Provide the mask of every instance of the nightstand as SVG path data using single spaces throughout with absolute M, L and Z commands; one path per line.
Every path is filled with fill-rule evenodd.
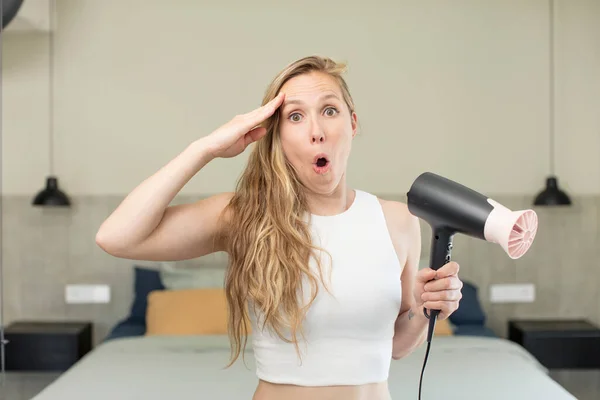
M 92 323 L 87 321 L 17 321 L 6 327 L 4 335 L 7 342 L 5 346 L 5 370 L 10 371 L 65 371 L 92 349 Z
M 542 364 L 549 369 L 593 369 L 600 368 L 600 328 L 583 319 L 573 320 L 560 319 L 556 320 L 540 319 L 527 320 L 510 320 L 508 327 L 508 339 L 524 347 L 530 353 Z

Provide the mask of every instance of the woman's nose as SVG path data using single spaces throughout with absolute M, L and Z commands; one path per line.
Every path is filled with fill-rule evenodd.
M 312 143 L 323 142 L 325 141 L 325 135 L 323 130 L 319 123 L 314 122 L 312 127 L 311 134 L 311 141 Z

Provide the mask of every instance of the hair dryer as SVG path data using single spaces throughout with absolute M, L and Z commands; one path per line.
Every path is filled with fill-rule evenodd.
M 532 244 L 537 231 L 538 221 L 536 213 L 532 210 L 512 211 L 492 199 L 462 185 L 430 172 L 422 173 L 415 181 L 407 194 L 409 212 L 425 221 L 432 227 L 432 237 L 430 257 L 430 268 L 436 270 L 450 262 L 453 238 L 456 233 L 464 234 L 500 245 L 511 259 L 517 259 L 524 255 Z M 424 309 L 425 316 L 429 319 L 429 323 L 427 340 L 428 344 L 427 354 L 433 334 L 439 310 L 433 310 L 429 313 Z

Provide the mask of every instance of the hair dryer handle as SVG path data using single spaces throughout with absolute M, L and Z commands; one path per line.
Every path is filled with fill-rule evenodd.
M 453 245 L 453 238 L 455 233 L 446 229 L 441 228 L 439 229 L 433 228 L 432 237 L 430 259 L 430 269 L 437 270 L 451 261 L 451 253 Z
M 440 228 L 441 229 L 434 229 L 432 233 L 432 242 L 430 256 L 430 269 L 437 270 L 451 261 L 451 253 L 453 245 L 453 238 L 455 233 L 452 231 Z M 430 312 L 424 307 L 424 314 L 429 320 L 432 317 L 436 318 L 440 311 L 441 310 L 433 310 Z M 430 324 L 428 335 L 429 341 L 433 334 L 432 330 L 434 329 L 435 323 L 433 320 Z

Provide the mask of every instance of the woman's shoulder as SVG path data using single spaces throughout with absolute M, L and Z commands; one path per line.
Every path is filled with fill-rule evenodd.
M 406 203 L 398 200 L 393 200 L 385 198 L 365 190 L 355 188 L 353 189 L 356 194 L 364 199 L 370 199 L 371 202 L 377 202 L 382 209 L 386 219 L 398 226 L 398 224 L 402 225 L 409 224 L 414 224 L 417 222 L 415 216 L 411 214 Z
M 400 235 L 404 237 L 406 235 L 413 236 L 417 234 L 420 235 L 420 224 L 419 219 L 410 212 L 407 203 L 397 200 L 393 200 L 382 198 L 377 196 L 376 197 L 380 204 L 391 234 Z
M 384 215 L 391 240 L 404 270 L 408 261 L 420 255 L 421 247 L 421 229 L 420 220 L 410 212 L 406 203 L 400 201 L 383 199 L 378 197 Z
M 362 201 L 368 200 L 370 205 L 377 204 L 380 206 L 391 234 L 396 237 L 399 235 L 403 236 L 407 234 L 413 236 L 417 234 L 420 235 L 420 223 L 417 217 L 410 213 L 408 206 L 405 202 L 382 197 L 367 191 L 355 188 L 354 189 L 356 195 L 361 197 Z

